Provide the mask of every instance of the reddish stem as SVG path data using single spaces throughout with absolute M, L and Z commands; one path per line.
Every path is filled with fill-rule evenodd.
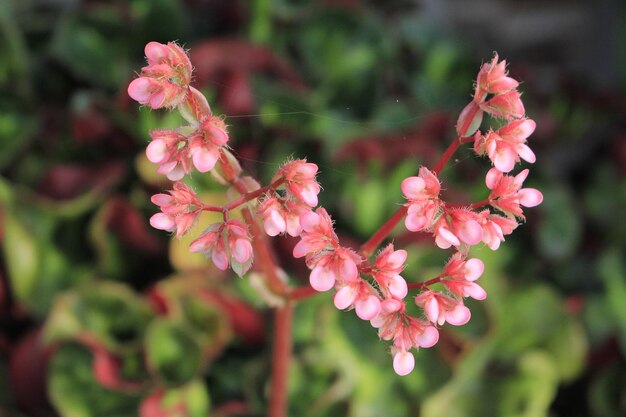
M 238 199 L 233 201 L 224 207 L 228 210 L 232 210 L 251 200 L 252 200 L 262 195 L 271 189 L 275 189 L 279 186 L 284 182 L 284 178 L 281 178 L 266 186 L 245 194 Z
M 299 287 L 293 288 L 289 294 L 289 300 L 295 301 L 304 299 L 309 298 L 320 293 L 314 289 L 309 285 Z
M 437 162 L 432 170 L 436 175 L 440 174 L 443 168 L 458 148 L 462 142 L 461 143 L 461 138 L 457 137 L 448 147 Z
M 407 212 L 407 207 L 402 205 L 366 242 L 361 247 L 359 253 L 365 257 L 369 257 L 373 252 L 391 232 L 399 222 L 403 219 Z M 436 174 L 439 174 L 461 143 L 461 139 L 457 138 L 446 149 L 433 169 Z
M 408 289 L 424 289 L 431 285 L 441 282 L 445 277 L 440 276 L 431 279 L 424 282 L 418 283 L 410 283 L 407 285 Z
M 274 316 L 274 330 L 273 341 L 272 364 L 271 388 L 268 411 L 268 417 L 285 417 L 287 409 L 287 388 L 289 365 L 291 358 L 292 341 L 291 341 L 293 317 L 293 306 L 289 302 L 285 306 L 275 309 Z
M 392 231 L 399 222 L 403 219 L 407 211 L 407 206 L 402 206 L 361 246 L 359 253 L 366 258 L 370 256 L 373 252 L 384 240 Z M 460 135 L 451 143 L 441 156 L 432 170 L 438 176 L 442 170 L 455 152 L 462 143 L 468 143 L 474 140 L 473 136 L 465 137 Z M 475 115 L 480 109 L 477 104 L 471 107 L 465 123 L 460 131 L 464 133 L 469 129 L 471 122 Z

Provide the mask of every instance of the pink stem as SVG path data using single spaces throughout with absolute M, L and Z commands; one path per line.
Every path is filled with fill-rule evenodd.
M 373 252 L 384 240 L 392 231 L 399 222 L 403 219 L 407 212 L 407 206 L 402 206 L 361 246 L 359 253 L 366 258 L 370 256 Z M 455 138 L 455 140 L 449 145 L 435 165 L 432 171 L 438 176 L 444 167 L 461 144 L 473 141 L 473 136 L 467 137 L 460 136 Z M 469 129 L 471 122 L 475 115 L 480 109 L 477 104 L 470 109 L 466 122 L 460 131 L 465 133 Z
M 285 417 L 288 403 L 287 390 L 288 374 L 292 351 L 292 341 L 293 305 L 287 303 L 286 305 L 275 309 L 274 314 L 274 330 L 273 341 L 272 364 L 271 388 L 268 411 L 268 417 Z

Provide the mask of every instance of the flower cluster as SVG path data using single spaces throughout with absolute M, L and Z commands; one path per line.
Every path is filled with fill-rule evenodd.
M 171 42 L 166 45 L 155 42 L 149 42 L 145 47 L 144 51 L 148 61 L 148 65 L 142 68 L 142 74 L 130 83 L 128 89 L 129 96 L 140 103 L 149 106 L 154 109 L 165 107 L 176 107 L 184 100 L 191 80 L 192 70 L 192 65 L 186 53 L 180 46 Z
M 534 121 L 524 117 L 525 110 L 517 88 L 519 83 L 507 74 L 505 61 L 499 61 L 498 56 L 482 66 L 478 75 L 473 99 L 461 112 L 456 128 L 458 137 L 434 169 L 421 167 L 417 175 L 404 179 L 400 187 L 407 203 L 399 210 L 408 231 L 432 234 L 436 247 L 455 250 L 438 276 L 425 282 L 408 284 L 402 274 L 407 261 L 408 252 L 389 243 L 372 260 L 369 256 L 396 224 L 388 222 L 358 252 L 341 244 L 330 216 L 324 208 L 317 207 L 320 188 L 316 178 L 318 166 L 303 159 L 292 160 L 279 168 L 269 185 L 262 187 L 250 177 L 241 177 L 241 169 L 233 155 L 226 150 L 228 136 L 224 120 L 213 115 L 204 96 L 190 85 L 191 65 L 184 51 L 177 45 L 152 42 L 146 46 L 147 65 L 127 89 L 132 98 L 153 108 L 176 107 L 190 124 L 173 130 L 156 130 L 149 132 L 152 139 L 146 150 L 148 159 L 158 166 L 158 172 L 175 181 L 183 179 L 193 168 L 204 173 L 219 167 L 218 179 L 238 192 L 238 198 L 221 207 L 205 206 L 190 188 L 181 182 L 176 182 L 169 194 L 156 194 L 151 200 L 162 209 L 150 219 L 154 228 L 174 232 L 178 238 L 188 231 L 203 211 L 222 212 L 223 221 L 212 224 L 189 245 L 191 252 L 206 254 L 218 268 L 225 270 L 230 266 L 240 277 L 251 268 L 257 239 L 264 239 L 260 231 L 272 237 L 282 234 L 300 238 L 293 249 L 294 258 L 304 258 L 309 271 L 309 283 L 313 290 L 321 292 L 334 290 L 334 306 L 341 310 L 354 310 L 359 318 L 370 322 L 383 340 L 390 341 L 394 370 L 399 376 L 412 372 L 415 361 L 411 350 L 434 346 L 439 338 L 439 327 L 447 323 L 460 326 L 470 321 L 471 313 L 463 301 L 466 297 L 482 301 L 488 295 L 477 282 L 485 269 L 481 259 L 469 257 L 469 248 L 482 243 L 495 251 L 524 218 L 522 207 L 532 207 L 541 203 L 542 195 L 538 190 L 522 187 L 529 170 L 524 170 L 514 177 L 507 175 L 519 161 L 535 162 L 535 155 L 525 143 L 536 127 Z M 485 182 L 490 193 L 485 200 L 465 206 L 448 204 L 441 196 L 442 187 L 439 172 L 452 153 L 461 143 L 471 143 L 477 155 L 487 155 L 495 167 L 487 173 Z M 506 122 L 498 129 L 482 133 L 479 129 L 485 114 Z M 418 316 L 408 315 L 405 301 L 411 290 L 417 289 L 413 301 L 422 311 Z M 231 210 L 258 199 L 260 203 L 256 206 L 249 204 L 243 209 L 246 223 L 228 218 Z M 442 290 L 431 289 L 433 284 L 439 284 Z M 289 297 L 289 290 L 278 295 Z

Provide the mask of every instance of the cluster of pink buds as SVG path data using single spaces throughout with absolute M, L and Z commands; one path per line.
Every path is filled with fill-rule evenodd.
M 300 236 L 302 229 L 299 222 L 300 216 L 311 211 L 318 203 L 318 195 L 321 189 L 316 179 L 318 168 L 316 164 L 309 163 L 304 159 L 287 162 L 274 176 L 271 183 L 280 185 L 268 192 L 259 209 L 259 213 L 263 219 L 263 225 L 266 232 L 269 236 L 276 236 L 285 232 L 294 237 Z M 279 191 L 284 191 L 282 195 Z
M 223 221 L 212 224 L 189 245 L 191 252 L 206 254 L 218 268 L 224 270 L 230 267 L 241 277 L 251 268 L 258 240 L 266 239 L 259 230 L 272 237 L 285 233 L 300 239 L 292 250 L 294 258 L 305 258 L 311 288 L 320 292 L 334 290 L 334 306 L 341 310 L 353 310 L 360 319 L 369 321 L 383 340 L 390 341 L 394 371 L 400 375 L 408 375 L 416 362 L 410 350 L 434 346 L 439 338 L 439 327 L 447 323 L 459 326 L 470 321 L 471 313 L 463 300 L 468 297 L 481 301 L 488 295 L 477 282 L 485 269 L 482 260 L 467 257 L 471 247 L 483 243 L 494 251 L 524 218 L 522 207 L 532 207 L 541 203 L 542 195 L 537 189 L 521 187 L 528 174 L 527 169 L 513 177 L 507 175 L 520 161 L 535 162 L 535 156 L 526 143 L 536 124 L 524 116 L 525 112 L 516 80 L 508 76 L 505 61 L 499 62 L 497 55 L 480 69 L 473 98 L 461 113 L 456 126 L 458 136 L 432 170 L 422 166 L 417 175 L 405 179 L 400 186 L 407 203 L 357 251 L 341 245 L 330 216 L 324 208 L 317 206 L 320 187 L 316 179 L 318 166 L 303 159 L 290 161 L 280 167 L 268 185 L 262 187 L 250 177 L 242 177 L 240 165 L 227 150 L 228 135 L 223 120 L 213 115 L 204 96 L 190 85 L 191 65 L 183 49 L 172 43 L 165 45 L 152 42 L 145 47 L 149 66 L 143 68 L 141 76 L 131 83 L 128 90 L 131 97 L 153 108 L 176 107 L 190 124 L 174 130 L 155 130 L 150 132 L 153 141 L 147 147 L 147 158 L 158 166 L 158 171 L 172 180 L 180 180 L 194 169 L 204 173 L 220 165 L 219 181 L 230 186 L 240 194 L 238 198 L 221 207 L 205 206 L 190 188 L 181 182 L 176 182 L 169 194 L 156 194 L 151 200 L 162 209 L 150 219 L 154 228 L 174 232 L 178 238 L 188 231 L 203 211 L 222 212 Z M 472 142 L 475 154 L 488 156 L 495 167 L 486 174 L 486 184 L 490 192 L 485 200 L 463 206 L 448 204 L 442 197 L 440 171 L 459 145 Z M 389 243 L 371 260 L 370 256 L 402 218 L 408 231 L 432 234 L 436 247 L 454 250 L 439 276 L 423 282 L 408 283 L 402 275 L 408 256 L 408 252 Z M 485 114 L 505 122 L 501 128 L 483 133 L 479 130 Z M 418 316 L 407 314 L 405 300 L 413 289 L 413 301 L 421 310 Z M 246 223 L 229 218 L 229 211 L 245 205 L 242 209 Z M 271 255 L 259 254 L 273 270 Z M 275 294 L 288 298 L 292 288 Z M 441 291 L 430 288 L 437 283 Z M 249 204 L 257 200 L 261 202 L 256 206 Z
M 195 240 L 190 245 L 190 251 L 193 253 L 205 253 L 219 269 L 225 270 L 230 266 L 239 276 L 243 276 L 251 267 L 253 259 L 253 251 L 251 242 L 251 238 L 248 233 L 246 225 L 237 220 L 230 220 L 222 223 L 215 223 L 211 225 Z
M 149 133 L 152 139 L 146 150 L 147 159 L 159 166 L 157 172 L 166 175 L 171 181 L 178 181 L 191 171 L 192 164 L 199 172 L 205 173 L 213 169 L 220 158 L 221 150 L 228 142 L 228 136 L 225 123 L 222 119 L 211 115 L 207 115 L 201 119 L 197 126 L 185 126 L 177 130 L 154 130 Z M 184 134 L 187 130 L 189 134 Z
M 154 214 L 150 219 L 150 223 L 154 228 L 175 233 L 179 238 L 187 232 L 193 225 L 202 211 L 202 204 L 195 192 L 189 188 L 186 184 L 180 182 L 176 182 L 169 194 L 157 194 L 151 197 L 151 201 L 161 208 L 161 213 Z
M 165 107 L 175 107 L 183 101 L 187 93 L 192 73 L 192 66 L 187 54 L 180 46 L 171 42 L 166 45 L 155 42 L 149 42 L 145 47 L 145 54 L 149 64 L 143 68 L 140 76 L 131 82 L 128 88 L 128 93 L 130 97 L 142 104 L 148 105 L 154 109 Z

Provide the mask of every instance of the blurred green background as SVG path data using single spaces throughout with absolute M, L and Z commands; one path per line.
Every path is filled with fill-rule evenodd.
M 453 137 L 455 117 L 469 99 L 479 66 L 497 52 L 510 62 L 511 75 L 520 80 L 528 115 L 539 125 L 529 142 L 538 157 L 527 182 L 544 193 L 544 204 L 528 211 L 527 220 L 496 253 L 481 247 L 473 253 L 485 261 L 486 271 L 480 282 L 490 294 L 483 303 L 471 303 L 472 321 L 462 328 L 445 327 L 438 346 L 416 353 L 416 370 L 404 379 L 393 374 L 390 356 L 370 325 L 334 308 L 329 295 L 319 295 L 297 306 L 294 330 L 294 358 L 290 376 L 290 416 L 399 416 L 614 417 L 626 415 L 626 182 L 626 13 L 623 1 L 523 1 L 209 0 L 3 0 L 0 5 L 0 239 L 3 255 L 0 267 L 0 416 L 122 417 L 141 416 L 263 416 L 265 411 L 270 360 L 271 314 L 253 286 L 259 281 L 253 274 L 241 279 L 215 270 L 203 257 L 186 253 L 187 241 L 170 242 L 167 234 L 150 229 L 146 219 L 157 210 L 148 197 L 167 187 L 143 156 L 149 128 L 178 126 L 179 116 L 140 108 L 126 96 L 126 86 L 142 66 L 145 42 L 176 40 L 190 50 L 196 73 L 194 84 L 207 94 L 215 114 L 227 114 L 232 146 L 246 170 L 266 182 L 284 159 L 306 157 L 320 166 L 321 202 L 335 218 L 342 241 L 357 247 L 403 202 L 398 184 L 422 164 L 431 166 Z M 442 174 L 450 200 L 464 202 L 485 198 L 483 180 L 488 164 L 463 148 Z M 406 280 L 417 282 L 434 276 L 449 254 L 434 249 L 431 237 L 397 231 L 394 242 L 410 251 Z M 293 283 L 306 283 L 305 265 L 289 256 L 294 240 L 280 238 L 275 247 Z M 208 200 L 219 204 L 227 197 L 207 176 L 194 175 L 191 183 Z

